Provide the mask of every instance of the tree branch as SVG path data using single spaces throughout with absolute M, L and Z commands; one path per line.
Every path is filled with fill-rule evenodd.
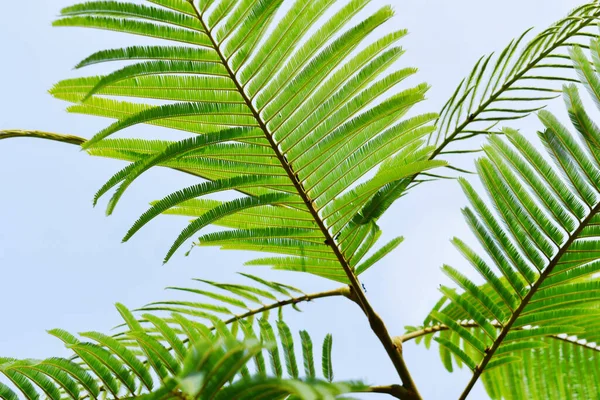
M 262 307 L 250 310 L 242 314 L 236 315 L 222 322 L 226 324 L 230 324 L 270 310 L 290 305 L 293 305 L 304 302 L 309 302 L 317 299 L 342 296 L 347 298 L 352 299 L 351 290 L 349 286 L 344 286 L 339 288 L 327 291 L 308 294 L 302 296 L 290 298 L 269 304 Z M 134 311 L 163 311 L 159 308 L 154 308 L 151 307 L 147 308 L 142 308 Z M 182 342 L 187 343 L 190 339 L 186 338 Z M 121 336 L 125 334 L 125 332 L 115 335 L 116 336 Z M 214 325 L 209 330 L 215 330 Z M 172 348 L 168 346 L 167 350 L 172 350 Z
M 450 328 L 443 324 L 439 324 L 411 332 L 401 336 L 393 338 L 402 342 L 403 343 L 407 341 L 431 334 L 434 334 L 438 332 L 449 330 Z M 580 339 L 571 339 L 571 336 L 563 337 L 556 335 L 547 335 L 543 337 L 559 340 L 575 345 L 584 347 L 588 349 L 600 352 L 600 346 L 589 346 L 588 343 L 582 343 Z M 475 329 L 480 327 L 478 324 L 461 322 L 459 323 L 462 327 Z M 499 329 L 502 327 L 497 323 L 492 323 L 493 326 Z M 513 329 L 516 330 L 520 330 L 523 328 Z
M 81 146 L 88 139 L 73 135 L 60 134 L 49 132 L 33 130 L 0 130 L 0 140 L 14 138 L 36 138 L 54 141 Z M 205 179 L 210 180 L 210 179 L 194 171 L 184 169 L 165 166 L 167 168 L 174 170 Z M 235 190 L 243 194 L 251 196 L 251 194 L 246 192 L 243 190 Z

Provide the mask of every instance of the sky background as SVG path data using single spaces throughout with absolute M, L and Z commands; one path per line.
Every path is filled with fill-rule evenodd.
M 105 218 L 103 205 L 92 209 L 91 199 L 96 190 L 124 164 L 116 161 L 90 157 L 73 146 L 39 140 L 19 139 L 0 141 L 0 357 L 39 358 L 68 354 L 59 341 L 44 331 L 58 327 L 74 332 L 95 330 L 106 332 L 120 321 L 113 304 L 120 301 L 132 309 L 153 301 L 176 298 L 162 289 L 167 286 L 194 286 L 190 279 L 196 277 L 228 282 L 239 282 L 238 271 L 252 272 L 268 279 L 290 283 L 310 292 L 335 288 L 336 284 L 306 275 L 242 267 L 252 254 L 219 251 L 215 248 L 196 249 L 189 258 L 179 252 L 166 267 L 160 264 L 166 251 L 187 220 L 175 217 L 159 218 L 139 232 L 128 244 L 121 244 L 122 236 L 149 202 L 195 182 L 190 176 L 157 168 L 143 175 L 130 189 L 111 218 Z M 108 124 L 108 120 L 64 113 L 65 104 L 45 93 L 59 79 L 106 72 L 106 66 L 82 71 L 71 70 L 76 63 L 97 50 L 138 43 L 140 39 L 104 31 L 50 27 L 51 22 L 62 7 L 72 4 L 72 0 L 5 1 L 0 16 L 0 129 L 16 128 L 44 130 L 89 137 Z M 425 81 L 432 85 L 427 102 L 419 106 L 418 111 L 437 111 L 480 56 L 500 49 L 530 26 L 543 29 L 582 2 L 575 0 L 394 0 L 373 0 L 370 10 L 391 3 L 397 13 L 386 29 L 408 28 L 411 34 L 401 42 L 407 52 L 400 60 L 401 66 L 416 66 L 421 70 L 411 84 Z M 439 270 L 443 262 L 471 273 L 448 240 L 455 235 L 475 244 L 459 211 L 466 204 L 456 182 L 446 181 L 422 186 L 395 204 L 380 224 L 384 232 L 380 244 L 399 234 L 405 236 L 405 242 L 382 262 L 362 276 L 370 301 L 386 322 L 392 335 L 402 335 L 405 325 L 419 325 L 439 297 L 438 284 L 448 282 Z M 285 311 L 286 320 L 295 332 L 305 327 L 319 343 L 328 331 L 334 335 L 334 365 L 337 379 L 363 379 L 372 384 L 397 384 L 395 371 L 359 309 L 345 299 L 325 299 L 301 307 L 305 312 Z M 448 374 L 440 364 L 436 347 L 429 351 L 411 342 L 404 347 L 406 361 L 425 400 L 457 398 L 470 378 L 467 370 Z M 182 133 L 138 126 L 125 132 L 126 136 L 182 138 Z M 540 125 L 534 117 L 513 125 L 532 137 Z M 479 384 L 469 398 L 486 399 L 484 390 Z M 564 116 L 560 100 L 549 107 Z M 376 399 L 382 395 L 365 395 L 359 398 Z M 469 159 L 461 161 L 467 166 L 473 165 Z

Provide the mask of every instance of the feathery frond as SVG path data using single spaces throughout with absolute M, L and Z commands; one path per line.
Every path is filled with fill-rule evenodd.
M 150 5 L 124 1 L 91 1 L 64 8 L 54 26 L 95 28 L 158 39 L 157 44 L 98 51 L 77 64 L 77 69 L 101 63 L 127 62 L 109 74 L 64 80 L 50 90 L 53 96 L 71 103 L 68 111 L 115 120 L 91 139 L 34 131 L 2 131 L 0 138 L 37 137 L 79 145 L 90 154 L 129 162 L 99 189 L 93 203 L 114 189 L 106 210 L 109 215 L 136 179 L 153 167 L 162 166 L 195 175 L 203 180 L 161 198 L 138 218 L 122 240 L 126 241 L 161 214 L 193 217 L 166 254 L 165 263 L 186 243 L 196 237 L 195 246 L 218 246 L 226 250 L 246 250 L 271 254 L 245 263 L 308 273 L 350 285 L 333 291 L 308 295 L 293 287 L 244 273 L 251 284 L 227 284 L 200 279 L 202 288 L 172 288 L 196 296 L 194 300 L 171 300 L 152 303 L 133 313 L 120 304 L 116 306 L 125 322 L 115 337 L 88 331 L 77 337 L 59 329 L 50 331 L 75 354 L 71 359 L 26 360 L 0 359 L 0 371 L 11 383 L 0 383 L 0 398 L 73 399 L 106 397 L 240 399 L 333 399 L 346 392 L 364 390 L 420 398 L 397 346 L 362 292 L 358 277 L 403 242 L 401 236 L 374 250 L 381 233 L 377 221 L 394 202 L 423 181 L 447 177 L 429 170 L 442 167 L 455 168 L 438 159 L 450 145 L 479 135 L 501 133 L 508 140 L 492 137 L 476 167 L 493 205 L 493 210 L 464 179 L 460 179 L 471 205 L 464 215 L 491 259 L 493 266 L 457 238 L 453 242 L 486 281 L 480 286 L 448 265 L 443 270 L 462 290 L 440 287 L 444 297 L 425 320 L 424 327 L 404 336 L 439 342 L 442 361 L 448 369 L 465 364 L 474 374 L 461 398 L 466 397 L 480 375 L 493 398 L 564 398 L 564 381 L 549 375 L 533 381 L 542 371 L 536 364 L 577 362 L 579 376 L 571 391 L 581 398 L 600 391 L 596 383 L 599 304 L 598 254 L 600 195 L 600 130 L 584 110 L 575 85 L 563 88 L 577 139 L 550 113 L 538 112 L 546 131 L 539 134 L 550 155 L 550 162 L 516 131 L 491 132 L 499 122 L 517 120 L 540 110 L 559 93 L 557 83 L 582 82 L 600 106 L 600 40 L 591 40 L 592 63 L 577 45 L 568 56 L 564 51 L 591 35 L 590 30 L 600 19 L 600 6 L 595 1 L 578 8 L 520 48 L 528 31 L 513 41 L 497 56 L 482 57 L 438 114 L 408 115 L 413 106 L 424 99 L 428 84 L 394 90 L 417 72 L 414 68 L 391 69 L 404 51 L 396 43 L 407 34 L 405 30 L 393 31 L 373 40 L 373 32 L 388 22 L 394 13 L 388 5 L 362 18 L 369 0 L 295 0 L 283 11 L 283 0 L 149 0 Z M 283 319 L 284 306 L 329 296 L 347 296 L 361 307 L 403 381 L 402 386 L 367 388 L 357 383 L 333 384 L 332 336 L 325 336 L 320 360 L 324 380 L 317 380 L 313 341 L 306 331 L 300 332 L 303 369 L 293 333 Z M 143 123 L 187 132 L 191 136 L 179 141 L 115 138 L 121 131 Z M 222 202 L 207 197 L 220 192 L 236 192 L 237 198 Z M 208 233 L 203 230 L 214 225 L 227 229 Z M 498 384 L 501 378 L 509 382 L 508 389 Z M 275 322 L 270 310 L 280 311 Z
M 369 34 L 393 15 L 391 7 L 383 7 L 355 25 L 348 23 L 364 9 L 369 0 L 349 0 L 325 19 L 335 0 L 297 1 L 278 19 L 274 19 L 282 0 L 230 2 L 226 0 L 194 2 L 182 1 L 156 2 L 154 6 L 112 1 L 96 1 L 65 8 L 55 25 L 99 28 L 169 40 L 170 45 L 136 46 L 97 52 L 80 63 L 77 68 L 104 62 L 135 61 L 105 76 L 70 79 L 57 84 L 50 92 L 57 97 L 75 103 L 69 111 L 112 118 L 118 120 L 82 145 L 90 154 L 127 160 L 134 163 L 113 176 L 99 192 L 96 199 L 118 185 L 106 211 L 110 214 L 130 184 L 150 167 L 161 165 L 192 173 L 210 181 L 175 192 L 154 204 L 133 226 L 125 240 L 158 215 L 200 204 L 205 208 L 211 202 L 201 197 L 216 191 L 235 190 L 247 196 L 209 208 L 184 230 L 168 253 L 165 262 L 186 241 L 208 225 L 235 219 L 248 221 L 247 226 L 216 235 L 203 235 L 197 244 L 281 254 L 286 257 L 261 259 L 249 263 L 311 273 L 350 284 L 360 261 L 376 243 L 378 229 L 374 219 L 357 220 L 356 215 L 380 189 L 400 180 L 446 163 L 428 160 L 432 148 L 423 145 L 437 115 L 429 114 L 401 120 L 413 105 L 423 100 L 428 87 L 424 83 L 389 96 L 388 92 L 416 72 L 413 68 L 385 72 L 404 52 L 396 44 L 407 32 L 401 29 L 372 41 Z M 106 139 L 113 134 L 141 122 L 192 132 L 200 136 L 174 143 L 125 139 Z M 260 211 L 261 218 L 252 225 L 246 216 L 252 207 Z M 287 219 L 285 227 L 269 223 L 283 216 Z M 138 99 L 158 100 L 161 104 L 142 104 Z M 364 178 L 375 170 L 374 178 Z
M 277 321 L 277 331 L 265 317 L 259 320 L 260 331 L 248 320 L 239 320 L 244 332 L 241 338 L 215 317 L 212 321 L 214 332 L 206 325 L 177 313 L 165 318 L 145 313 L 141 322 L 124 306 L 116 305 L 128 328 L 119 336 L 109 336 L 96 332 L 81 333 L 81 337 L 92 341 L 81 341 L 69 333 L 60 329 L 50 330 L 51 334 L 63 341 L 74 354 L 73 359 L 53 358 L 45 360 L 30 360 L 0 359 L 0 373 L 9 379 L 14 388 L 4 384 L 0 387 L 0 395 L 5 399 L 18 399 L 16 390 L 28 399 L 37 399 L 42 395 L 55 400 L 65 399 L 102 398 L 106 395 L 116 398 L 127 396 L 138 398 L 166 399 L 186 397 L 200 399 L 216 398 L 229 399 L 234 392 L 236 398 L 257 398 L 258 394 L 275 393 L 273 398 L 286 398 L 293 395 L 308 399 L 336 398 L 338 394 L 365 390 L 366 386 L 358 382 L 336 383 L 331 381 L 330 336 L 325 341 L 327 352 L 322 359 L 327 363 L 325 380 L 316 379 L 313 365 L 311 374 L 300 378 L 293 335 L 283 320 Z M 282 379 L 281 365 L 274 363 L 272 373 L 268 375 L 262 352 L 266 351 L 278 360 L 282 352 L 285 358 L 289 379 Z M 305 360 L 314 360 L 312 348 L 303 344 L 303 353 Z M 313 342 L 306 332 L 301 331 L 302 343 Z M 271 388 L 265 393 L 265 387 Z
M 540 369 L 529 370 L 533 361 L 544 363 L 544 357 L 555 365 L 564 364 L 565 359 L 581 355 L 580 350 L 572 349 L 561 352 L 566 343 L 556 344 L 553 340 L 574 336 L 586 343 L 595 343 L 598 338 L 597 322 L 600 311 L 598 297 L 600 283 L 595 276 L 599 271 L 597 223 L 600 209 L 600 131 L 584 109 L 576 85 L 564 86 L 564 99 L 577 136 L 573 134 L 549 112 L 539 111 L 539 118 L 545 128 L 539 135 L 550 156 L 551 163 L 517 131 L 504 129 L 507 141 L 494 136 L 484 148 L 487 157 L 477 161 L 477 168 L 483 184 L 494 206 L 494 213 L 466 180 L 460 180 L 472 207 L 464 210 L 467 221 L 493 262 L 494 268 L 457 238 L 453 242 L 486 282 L 481 287 L 450 266 L 444 266 L 444 272 L 465 292 L 460 294 L 453 289 L 442 286 L 441 290 L 449 304 L 439 303 L 428 318 L 428 325 L 442 324 L 446 327 L 435 340 L 441 345 L 441 356 L 450 370 L 453 357 L 459 366 L 463 363 L 473 370 L 473 376 L 461 398 L 465 398 L 479 377 L 490 369 L 512 376 L 527 376 L 532 381 L 538 380 Z M 576 47 L 571 52 L 573 64 L 585 86 L 596 101 L 600 92 L 600 79 L 581 50 Z M 527 398 L 560 398 L 560 379 L 543 379 L 544 384 L 523 386 Z M 569 392 L 585 397 L 586 390 L 599 389 L 591 384 L 571 387 Z M 596 366 L 591 359 L 580 371 L 590 380 Z M 487 386 L 499 398 L 505 395 L 489 378 Z M 464 327 L 465 322 L 479 329 L 474 330 Z M 599 49 L 596 38 L 591 46 Z
M 499 123 L 521 119 L 545 107 L 547 101 L 560 96 L 560 84 L 578 82 L 574 74 L 568 51 L 570 47 L 577 44 L 584 45 L 595 33 L 600 16 L 600 6 L 594 1 L 574 9 L 569 15 L 538 34 L 525 44 L 521 45 L 531 29 L 514 39 L 496 57 L 492 54 L 480 58 L 468 76 L 463 79 L 440 113 L 437 130 L 429 139 L 428 143 L 436 146 L 436 153 L 440 152 L 453 142 L 479 135 L 487 135 Z
M 566 17 L 540 33 L 519 49 L 531 29 L 509 43 L 497 57 L 492 54 L 479 59 L 468 76 L 464 78 L 442 109 L 436 123 L 436 129 L 427 137 L 427 144 L 433 147 L 428 159 L 434 159 L 447 154 L 460 154 L 478 151 L 465 149 L 462 145 L 465 141 L 477 136 L 503 134 L 496 127 L 499 123 L 521 119 L 545 107 L 548 101 L 560 96 L 560 83 L 579 82 L 573 74 L 567 51 L 573 44 L 582 43 L 584 39 L 597 36 L 593 33 L 600 19 L 600 6 L 594 0 L 574 10 Z M 430 176 L 426 171 L 383 186 L 363 207 L 355 217 L 358 222 L 376 221 L 390 206 L 410 189 L 425 181 L 453 177 L 446 174 L 434 174 Z M 448 169 L 462 173 L 470 172 L 448 165 Z M 449 148 L 460 143 L 461 147 Z

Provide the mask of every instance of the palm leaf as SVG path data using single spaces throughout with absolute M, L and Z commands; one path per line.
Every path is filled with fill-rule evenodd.
M 472 207 L 464 210 L 466 219 L 493 263 L 493 268 L 461 241 L 455 240 L 457 246 L 486 282 L 481 287 L 451 267 L 445 266 L 444 271 L 464 291 L 461 295 L 453 289 L 442 287 L 444 298 L 450 304 L 439 303 L 429 317 L 427 326 L 431 332 L 443 331 L 436 339 L 445 349 L 446 367 L 451 368 L 450 354 L 473 370 L 473 376 L 460 398 L 466 398 L 478 378 L 491 370 L 486 386 L 495 399 L 522 395 L 528 398 L 561 398 L 563 380 L 541 376 L 537 363 L 563 365 L 566 360 L 586 354 L 590 362 L 580 364 L 584 380 L 591 380 L 595 369 L 595 347 L 566 349 L 570 343 L 576 346 L 598 340 L 599 293 L 600 283 L 596 277 L 599 264 L 597 223 L 600 213 L 600 150 L 597 139 L 600 132 L 583 107 L 576 85 L 564 86 L 564 98 L 577 135 L 573 134 L 550 113 L 539 111 L 539 118 L 545 128 L 539 135 L 550 156 L 549 162 L 517 131 L 505 129 L 506 141 L 494 136 L 484 148 L 486 157 L 476 163 L 483 184 L 494 207 L 495 213 L 465 180 L 460 180 Z M 600 79 L 581 50 L 575 47 L 571 53 L 573 64 L 588 91 L 597 100 L 600 93 Z M 540 378 L 540 385 L 526 384 L 508 394 L 493 379 L 498 379 L 500 373 L 513 383 L 517 377 L 532 382 Z M 575 383 L 568 391 L 584 397 L 591 390 L 598 390 L 593 384 Z M 570 336 L 576 336 L 577 341 L 563 341 Z
M 158 215 L 210 203 L 200 197 L 216 190 L 234 190 L 248 197 L 210 207 L 182 232 L 165 259 L 205 226 L 243 220 L 249 223 L 217 238 L 202 236 L 198 244 L 215 244 L 225 248 L 277 253 L 289 256 L 288 270 L 304 271 L 343 282 L 352 282 L 358 262 L 376 244 L 378 227 L 371 221 L 357 223 L 354 216 L 380 189 L 398 180 L 445 164 L 438 161 L 426 161 L 433 148 L 423 147 L 424 138 L 434 130 L 430 124 L 438 116 L 431 114 L 400 120 L 422 98 L 429 87 L 423 84 L 387 97 L 388 92 L 417 71 L 411 68 L 385 72 L 403 53 L 396 43 L 407 31 L 395 31 L 371 42 L 369 33 L 389 20 L 393 11 L 385 6 L 352 26 L 349 21 L 364 9 L 369 0 L 351 0 L 326 18 L 321 18 L 335 2 L 331 0 L 297 1 L 276 21 L 274 17 L 282 2 L 278 0 L 231 2 L 223 0 L 202 2 L 196 5 L 183 1 L 159 1 L 153 6 L 107 1 L 85 3 L 65 8 L 55 25 L 100 28 L 170 40 L 170 45 L 136 46 L 97 52 L 80 63 L 78 67 L 113 61 L 136 61 L 104 76 L 70 79 L 57 84 L 50 92 L 59 98 L 76 103 L 69 111 L 112 118 L 118 120 L 82 145 L 91 154 L 134 162 L 112 177 L 98 193 L 97 198 L 120 183 L 108 206 L 109 214 L 132 182 L 149 168 L 160 165 L 195 174 L 210 181 L 173 193 L 158 202 L 138 220 L 125 239 Z M 143 122 L 192 132 L 200 136 L 179 142 L 106 139 L 121 130 Z M 292 225 L 315 232 L 304 235 L 284 230 L 275 220 L 283 213 L 297 221 Z M 261 218 L 257 226 L 247 217 L 251 207 L 260 209 Z M 169 100 L 169 104 L 144 104 L 130 99 Z M 369 172 L 379 170 L 373 179 L 360 183 Z M 382 164 L 383 159 L 396 155 L 397 163 Z M 332 260 L 333 272 L 324 271 L 326 260 Z M 176 42 L 192 45 L 181 48 Z M 377 253 L 385 255 L 387 247 Z M 279 268 L 278 262 L 268 264 Z

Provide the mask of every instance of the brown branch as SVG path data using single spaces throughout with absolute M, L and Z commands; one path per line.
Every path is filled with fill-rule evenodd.
M 222 320 L 223 323 L 227 325 L 250 317 L 271 310 L 290 305 L 306 302 L 310 302 L 317 299 L 333 297 L 345 297 L 352 300 L 352 292 L 349 286 L 343 286 L 332 290 L 308 294 L 304 294 L 303 296 L 294 297 L 268 304 L 258 308 L 250 310 L 242 314 L 236 315 L 226 320 Z M 148 311 L 166 311 L 158 307 L 144 307 L 133 311 L 139 312 Z M 115 335 L 115 337 L 126 335 L 128 332 L 122 332 Z M 120 324 L 114 329 L 125 326 L 126 324 Z M 185 338 L 182 342 L 187 343 L 190 338 Z M 208 329 L 215 330 L 215 326 L 212 326 Z M 172 350 L 172 348 L 168 346 L 167 350 Z
M 403 399 L 405 388 L 399 385 L 389 385 L 387 386 L 375 386 L 366 388 L 362 393 L 376 393 L 387 394 L 391 396 L 399 399 Z
M 303 302 L 309 302 L 321 298 L 343 296 L 347 298 L 351 298 L 351 291 L 348 286 L 344 286 L 337 289 L 305 295 L 304 296 L 296 297 L 273 303 L 257 309 L 251 310 L 243 314 L 237 315 L 223 322 L 229 324 L 239 320 L 247 318 L 253 315 L 259 314 L 266 311 L 289 305 L 294 305 Z
M 0 130 L 0 140 L 14 138 L 36 138 L 54 141 L 81 146 L 87 139 L 73 135 L 60 134 L 42 131 L 32 130 Z M 163 166 L 164 167 L 208 180 L 213 180 L 195 171 L 182 168 Z M 253 195 L 242 189 L 233 189 L 236 191 L 245 195 L 251 196 Z M 123 160 L 128 162 L 132 161 L 128 159 L 121 159 L 115 157 L 115 159 Z M 110 158 L 112 157 L 100 156 L 106 158 Z M 94 156 L 94 154 L 89 154 Z
M 422 329 L 407 333 L 403 335 L 396 337 L 401 343 L 424 336 L 431 334 L 434 334 L 438 332 L 445 331 L 451 329 L 447 326 L 442 324 L 439 324 L 427 327 Z M 460 323 L 461 327 L 469 327 L 465 325 L 467 324 Z M 472 327 L 478 327 L 478 325 Z

